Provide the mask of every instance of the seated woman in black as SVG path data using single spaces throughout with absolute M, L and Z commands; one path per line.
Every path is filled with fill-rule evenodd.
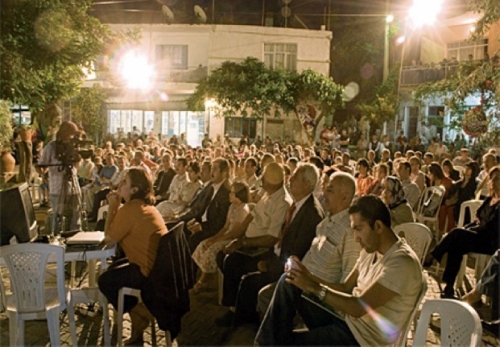
M 439 263 L 445 254 L 449 254 L 443 276 L 443 280 L 446 284 L 442 298 L 454 298 L 454 291 L 453 287 L 464 255 L 470 252 L 492 255 L 499 247 L 500 209 L 500 166 L 496 166 L 491 169 L 489 173 L 489 188 L 490 196 L 486 198 L 480 207 L 477 212 L 476 221 L 468 225 L 463 229 L 457 228 L 452 230 L 447 234 L 444 237 L 428 256 L 424 266 L 430 266 L 435 258 Z

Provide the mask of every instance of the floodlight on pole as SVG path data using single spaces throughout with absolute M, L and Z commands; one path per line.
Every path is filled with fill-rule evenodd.
M 152 88 L 153 84 L 154 71 L 153 67 L 149 64 L 146 57 L 134 51 L 126 52 L 121 59 L 118 70 L 120 74 L 124 79 L 128 88 L 146 91 Z
M 409 11 L 409 16 L 412 23 L 415 27 L 419 27 L 432 24 L 436 21 L 437 17 L 441 10 L 443 0 L 413 0 L 413 4 Z
M 386 16 L 385 20 L 385 24 L 384 45 L 384 55 L 383 76 L 383 81 L 386 81 L 388 77 L 389 73 L 389 33 L 390 25 L 393 21 L 395 17 L 391 14 L 390 14 Z

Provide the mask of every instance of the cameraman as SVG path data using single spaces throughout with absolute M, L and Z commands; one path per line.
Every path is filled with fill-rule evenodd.
M 73 164 L 73 155 L 77 153 L 74 147 L 73 140 L 75 136 L 81 134 L 75 123 L 68 121 L 63 121 L 56 134 L 56 140 L 49 143 L 43 148 L 41 157 L 38 163 L 37 169 L 42 174 L 48 171 L 49 175 L 49 192 L 52 209 L 51 232 L 57 234 L 61 229 L 58 223 L 58 216 L 65 216 L 71 219 L 70 230 L 75 230 L 80 229 L 79 197 L 81 196 L 80 190 L 77 179 L 77 171 Z

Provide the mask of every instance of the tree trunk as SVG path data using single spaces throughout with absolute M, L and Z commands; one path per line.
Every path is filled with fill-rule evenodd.
M 19 156 L 20 162 L 19 169 L 18 182 L 30 182 L 31 176 L 31 171 L 33 158 L 32 151 L 32 145 L 31 141 L 27 142 L 28 141 L 21 141 L 16 143 L 19 152 Z

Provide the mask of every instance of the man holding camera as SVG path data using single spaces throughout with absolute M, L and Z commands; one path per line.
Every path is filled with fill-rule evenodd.
M 51 230 L 54 234 L 59 232 L 61 228 L 59 224 L 59 220 L 66 216 L 70 217 L 70 230 L 75 230 L 80 229 L 80 218 L 79 207 L 81 194 L 77 178 L 77 170 L 73 164 L 73 154 L 77 153 L 74 147 L 73 138 L 81 132 L 75 123 L 68 121 L 64 121 L 57 132 L 55 141 L 51 141 L 43 150 L 37 168 L 41 174 L 48 171 L 49 175 L 49 184 L 50 200 L 52 208 Z

